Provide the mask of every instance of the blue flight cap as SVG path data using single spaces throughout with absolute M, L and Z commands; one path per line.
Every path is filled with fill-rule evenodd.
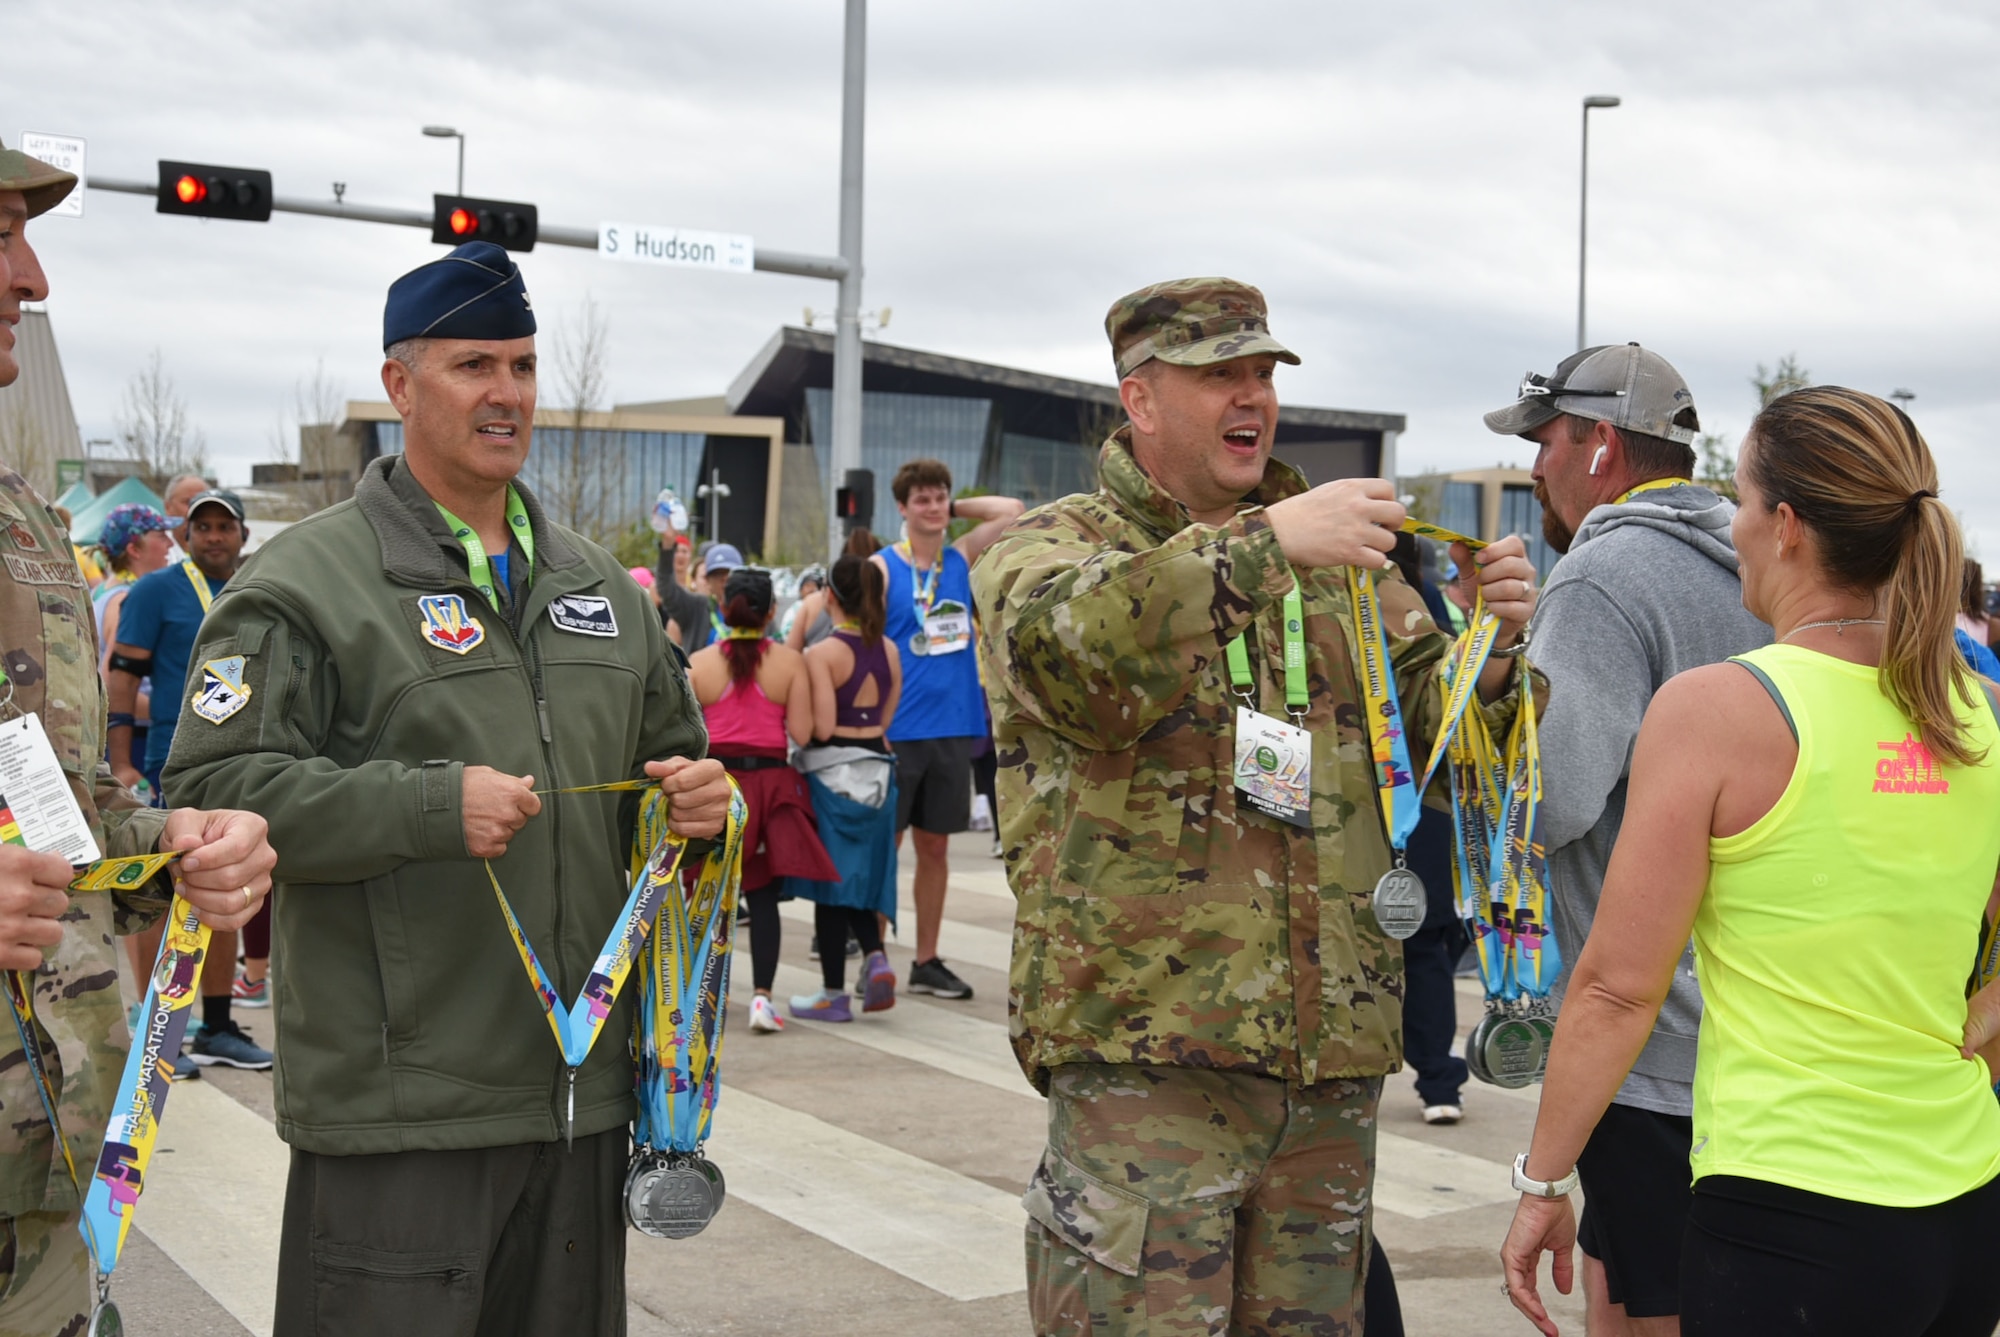
M 537 324 L 519 267 L 501 246 L 476 240 L 457 247 L 446 256 L 403 275 L 390 286 L 384 313 L 384 349 L 413 338 L 455 338 L 499 341 L 535 335 Z

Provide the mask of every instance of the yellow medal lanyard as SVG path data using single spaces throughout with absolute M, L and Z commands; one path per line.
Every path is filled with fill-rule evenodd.
M 117 1088 L 119 1094 L 87 1186 L 59 1118 L 60 1094 L 41 1049 L 34 1002 L 35 972 L 6 972 L 9 1001 L 22 1049 L 81 1208 L 80 1231 L 96 1271 L 100 1306 L 108 1301 L 109 1278 L 117 1263 L 154 1148 L 175 1061 L 198 990 L 199 974 L 211 932 L 179 893 L 172 898 L 166 933 L 147 988 L 139 1037 L 130 1051 Z M 180 856 L 173 852 L 99 860 L 80 871 L 68 886 L 72 892 L 116 891 L 140 886 Z
M 182 570 L 193 588 L 205 618 L 212 605 L 215 595 L 205 575 L 191 558 L 182 562 Z
M 573 1139 L 575 1080 L 635 966 L 659 953 L 656 919 L 672 925 L 699 912 L 683 901 L 678 875 L 690 840 L 667 830 L 667 804 L 653 780 L 630 780 L 536 792 L 553 794 L 617 792 L 647 788 L 635 830 L 629 894 L 574 1003 L 565 1006 L 514 913 L 489 859 L 483 863 L 508 931 L 561 1052 L 567 1072 L 566 1140 Z M 704 862 L 700 886 L 713 885 L 712 902 L 727 901 L 731 920 L 740 877 L 741 835 L 746 809 L 731 779 L 732 798 L 724 836 Z M 728 928 L 724 926 L 721 956 L 727 960 Z M 719 1011 L 716 1042 L 711 1047 L 719 1057 Z M 712 938 L 715 927 L 704 919 Z

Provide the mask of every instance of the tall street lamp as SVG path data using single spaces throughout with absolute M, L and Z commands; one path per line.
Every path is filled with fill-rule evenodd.
M 463 196 L 464 183 L 463 179 L 465 136 L 453 127 L 434 125 L 422 128 L 423 135 L 436 138 L 455 138 L 458 142 L 457 185 L 456 194 Z
M 1587 251 L 1588 145 L 1589 114 L 1591 110 L 1615 108 L 1621 104 L 1619 96 L 1591 95 L 1582 100 L 1582 145 L 1580 183 L 1579 266 L 1576 349 L 1580 350 L 1586 346 L 1585 336 L 1586 257 Z

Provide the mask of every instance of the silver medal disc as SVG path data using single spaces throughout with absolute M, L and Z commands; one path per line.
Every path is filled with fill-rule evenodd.
M 1426 894 L 1421 880 L 1409 868 L 1392 868 L 1378 882 L 1373 895 L 1373 906 L 1376 917 L 1384 933 L 1391 938 L 1401 940 L 1408 939 L 1418 931 L 1425 917 L 1427 906 Z
M 636 1160 L 628 1174 L 626 1201 L 628 1219 L 637 1230 L 658 1238 L 683 1239 L 700 1233 L 710 1223 L 721 1206 L 724 1190 L 720 1172 L 701 1156 L 652 1157 L 645 1165 Z
M 1519 1088 L 1532 1084 L 1540 1074 L 1546 1057 L 1546 1049 L 1541 1032 L 1528 1021 L 1515 1017 L 1506 1017 L 1496 1021 L 1484 1039 L 1482 1057 L 1493 1084 L 1508 1088 Z
M 123 1337 L 122 1317 L 115 1303 L 107 1298 L 102 1300 L 93 1308 L 86 1331 L 86 1337 Z
M 911 636 L 909 646 L 911 653 L 920 657 L 929 655 L 929 639 L 926 633 L 922 631 L 918 631 Z
M 1496 1018 L 1493 1013 L 1487 1013 L 1477 1022 L 1465 1041 L 1464 1056 L 1470 1075 L 1483 1082 L 1493 1084 L 1493 1078 L 1485 1066 L 1483 1056 L 1484 1041 Z

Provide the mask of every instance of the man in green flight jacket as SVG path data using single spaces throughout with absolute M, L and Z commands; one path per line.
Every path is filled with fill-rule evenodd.
M 472 242 L 396 281 L 385 309 L 383 384 L 405 422 L 405 454 L 371 461 L 352 498 L 288 529 L 256 554 L 212 609 L 190 665 L 188 711 L 164 776 L 178 802 L 237 802 L 267 815 L 279 857 L 274 988 L 277 1128 L 293 1149 L 282 1234 L 276 1334 L 624 1332 L 624 1229 L 621 1198 L 633 1105 L 633 990 L 625 990 L 573 1082 L 570 1077 L 481 862 L 487 861 L 565 1005 L 577 994 L 624 901 L 637 793 L 538 796 L 534 791 L 652 776 L 671 800 L 673 828 L 699 838 L 720 832 L 730 793 L 721 764 L 706 760 L 701 710 L 645 596 L 608 551 L 549 521 L 518 475 L 529 449 L 535 408 L 535 321 L 518 268 L 500 247 Z

